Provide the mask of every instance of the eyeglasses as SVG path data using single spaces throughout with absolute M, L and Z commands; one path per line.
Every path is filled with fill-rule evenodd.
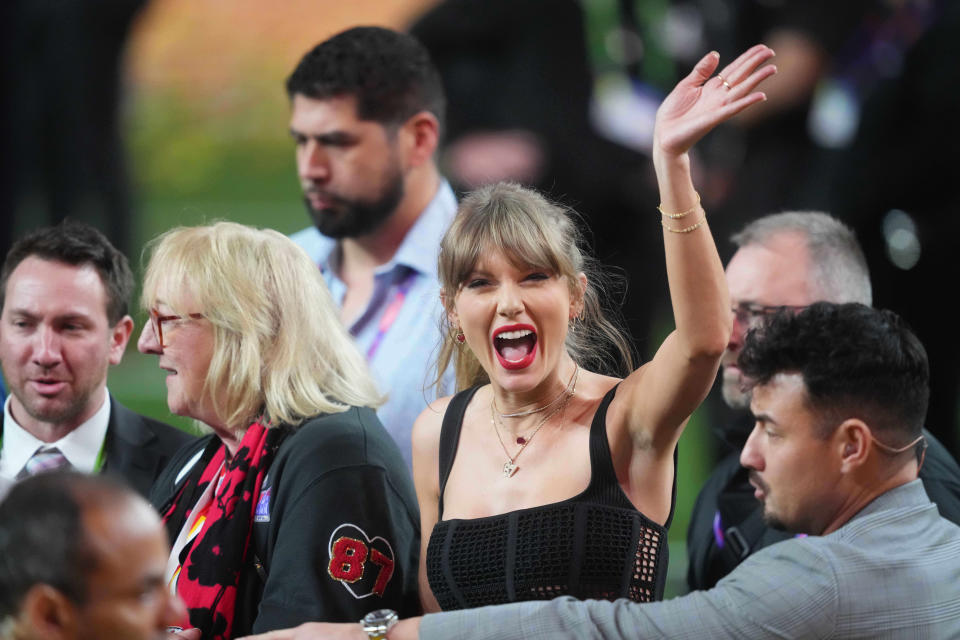
M 175 315 L 161 315 L 157 309 L 154 308 L 149 310 L 149 315 L 152 328 L 157 342 L 161 349 L 165 347 L 163 340 L 163 323 L 168 321 L 181 320 L 187 318 L 200 319 L 204 317 L 201 313 L 192 313 L 187 316 Z
M 754 328 L 759 325 L 763 319 L 778 312 L 786 310 L 794 312 L 798 312 L 806 308 L 806 305 L 764 305 L 748 302 L 741 302 L 731 308 L 732 313 L 734 314 L 737 321 L 743 326 L 749 328 Z

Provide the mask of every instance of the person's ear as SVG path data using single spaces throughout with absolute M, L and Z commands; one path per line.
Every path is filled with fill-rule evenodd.
M 585 294 L 588 282 L 585 274 L 581 272 L 576 276 L 571 297 L 571 301 L 569 319 L 572 320 L 582 317 L 584 306 Z
M 398 138 L 400 142 L 406 168 L 412 168 L 419 167 L 431 161 L 439 143 L 440 127 L 437 117 L 428 111 L 419 111 L 402 124 L 398 132 Z
M 75 604 L 59 590 L 50 585 L 41 583 L 32 586 L 22 600 L 18 624 L 27 630 L 26 637 L 48 638 L 52 640 L 70 640 L 78 636 L 79 613 Z
M 841 472 L 848 473 L 862 466 L 867 460 L 871 435 L 870 429 L 862 420 L 854 418 L 848 418 L 837 428 L 836 439 L 836 445 L 840 450 Z
M 110 331 L 110 341 L 109 360 L 110 364 L 116 365 L 120 363 L 124 354 L 125 350 L 134 328 L 134 322 L 129 315 L 125 315 Z

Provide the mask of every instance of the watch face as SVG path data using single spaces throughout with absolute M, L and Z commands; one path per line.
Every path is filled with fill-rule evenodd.
M 395 611 L 388 609 L 379 609 L 366 614 L 361 622 L 365 631 L 369 634 L 385 634 L 398 620 L 398 616 Z

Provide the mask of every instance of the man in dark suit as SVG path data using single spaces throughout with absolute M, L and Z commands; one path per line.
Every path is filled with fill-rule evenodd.
M 106 385 L 108 367 L 119 363 L 135 324 L 126 311 L 134 282 L 126 257 L 114 248 L 100 232 L 84 224 L 69 223 L 36 230 L 17 241 L 8 253 L 0 273 L 0 363 L 10 395 L 4 405 L 2 437 L 0 441 L 0 495 L 15 481 L 45 470 L 70 467 L 83 472 L 108 472 L 122 477 L 141 494 L 145 494 L 174 451 L 191 437 L 172 427 L 130 412 L 109 395 Z

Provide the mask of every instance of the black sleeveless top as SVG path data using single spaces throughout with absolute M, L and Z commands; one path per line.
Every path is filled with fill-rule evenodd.
M 547 599 L 568 594 L 579 599 L 613 599 L 625 597 L 641 603 L 662 599 L 668 559 L 667 532 L 676 500 L 676 475 L 667 526 L 662 526 L 648 519 L 633 506 L 617 482 L 606 433 L 606 411 L 616 392 L 616 387 L 605 395 L 593 418 L 589 438 L 591 477 L 588 487 L 578 495 L 564 501 L 482 518 L 439 520 L 433 528 L 427 550 L 427 575 L 431 589 L 443 611 L 526 600 Z M 465 410 L 479 386 L 458 393 L 451 401 L 443 419 L 439 455 L 440 487 L 439 518 L 443 516 L 443 493 L 455 457 Z

